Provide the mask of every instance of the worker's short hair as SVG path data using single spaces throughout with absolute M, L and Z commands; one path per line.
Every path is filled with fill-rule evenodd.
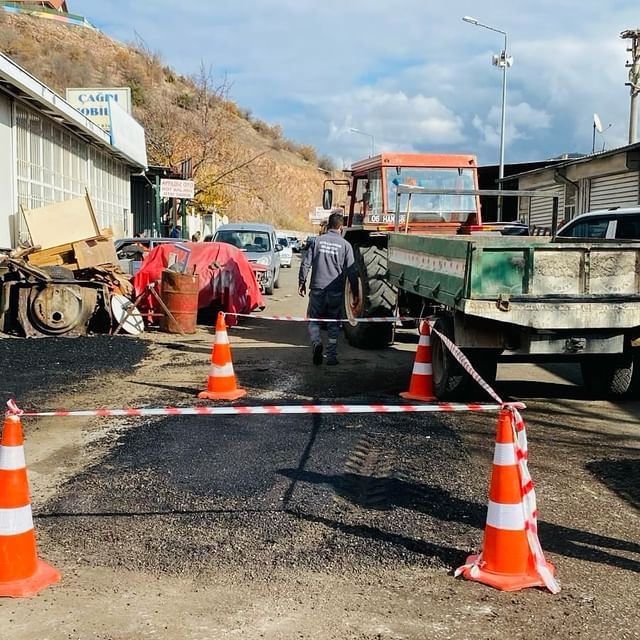
M 342 213 L 338 212 L 334 212 L 329 216 L 328 220 L 327 225 L 329 229 L 337 229 L 344 225 L 344 217 Z

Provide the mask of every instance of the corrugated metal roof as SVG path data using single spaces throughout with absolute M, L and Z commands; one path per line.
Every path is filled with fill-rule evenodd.
M 577 158 L 572 158 L 559 162 L 550 160 L 548 165 L 535 169 L 517 174 L 513 174 L 505 177 L 502 181 L 510 180 L 511 179 L 533 174 L 540 171 L 551 168 L 560 168 L 568 166 L 581 164 L 592 160 L 596 158 L 605 158 L 619 153 L 640 150 L 640 142 L 635 143 L 607 150 L 603 152 L 587 154 Z

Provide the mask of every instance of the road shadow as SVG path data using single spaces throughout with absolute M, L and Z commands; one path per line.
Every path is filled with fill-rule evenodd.
M 461 550 L 453 547 L 449 547 L 391 532 L 382 530 L 377 527 L 359 524 L 349 524 L 318 515 L 314 515 L 293 509 L 286 509 L 286 513 L 298 519 L 308 522 L 321 525 L 350 536 L 355 536 L 367 540 L 390 544 L 404 548 L 408 551 L 417 553 L 424 556 L 437 558 L 448 566 L 453 567 L 461 564 Z
M 174 343 L 167 343 L 162 346 L 170 350 L 183 352 L 186 353 L 211 354 L 212 347 L 200 346 L 195 346 L 183 343 L 178 342 Z
M 196 396 L 206 385 L 206 381 L 203 382 L 203 388 L 198 388 L 187 386 L 177 386 L 158 383 L 142 382 L 135 380 L 129 380 L 129 383 L 139 386 L 162 389 L 176 393 L 183 393 L 187 394 L 191 397 Z
M 394 343 L 403 344 L 413 344 L 417 345 L 419 340 L 419 336 L 416 329 L 411 330 L 409 329 L 396 329 L 394 339 Z
M 316 365 L 312 363 L 310 348 L 272 347 L 262 347 L 256 350 L 232 348 L 234 369 L 240 385 L 260 392 L 281 393 L 283 397 L 295 398 L 299 396 L 322 397 L 324 402 L 353 401 L 381 403 L 388 402 L 402 404 L 398 392 L 408 389 L 414 358 L 413 353 L 387 350 L 383 352 L 358 350 L 339 343 L 338 352 L 339 366 Z M 375 383 L 372 385 L 372 376 L 363 372 L 375 372 Z
M 264 320 L 256 313 L 250 318 L 238 318 L 238 324 L 228 327 L 228 332 L 231 337 L 249 341 L 277 344 L 285 344 L 295 346 L 309 345 L 309 337 L 306 322 Z M 286 331 L 281 330 L 283 324 L 287 324 Z
M 521 365 L 523 374 L 531 373 L 531 367 L 522 362 L 505 358 L 499 362 L 498 377 L 495 388 L 503 398 L 511 400 L 519 400 L 528 398 L 551 399 L 583 400 L 592 399 L 588 397 L 582 383 L 582 379 L 579 367 L 576 363 L 537 363 L 537 367 L 561 380 L 559 381 L 548 381 L 541 379 L 534 380 L 517 378 L 519 372 L 516 366 Z
M 485 505 L 459 498 L 439 487 L 389 477 L 386 493 L 387 501 L 383 508 L 388 509 L 402 508 L 414 510 L 444 522 L 456 522 L 478 529 L 484 529 L 487 510 Z M 640 555 L 640 544 L 546 522 L 539 521 L 540 540 L 544 549 L 549 552 L 564 556 L 603 564 L 625 570 L 640 573 L 640 561 L 611 552 L 616 551 L 631 553 Z M 331 486 L 337 495 L 359 507 L 368 507 L 353 496 L 352 487 L 367 478 L 354 479 L 352 474 L 331 475 L 297 469 L 281 469 L 277 472 L 286 477 L 296 477 L 297 481 Z M 394 536 L 369 527 L 360 527 L 335 521 L 322 517 L 322 521 L 328 520 L 334 528 L 353 530 L 359 535 L 373 535 L 375 540 L 380 536 Z M 291 511 L 300 517 L 313 520 L 321 517 Z M 452 564 L 448 549 L 442 561 Z M 454 557 L 459 558 L 459 550 Z
M 591 400 L 582 386 L 574 386 L 566 384 L 537 381 L 499 380 L 495 386 L 496 392 L 505 400 L 513 401 L 533 398 L 538 399 Z
M 604 459 L 587 463 L 586 467 L 591 473 L 596 478 L 617 495 L 628 503 L 633 507 L 640 510 L 640 458 L 633 459 L 611 460 Z

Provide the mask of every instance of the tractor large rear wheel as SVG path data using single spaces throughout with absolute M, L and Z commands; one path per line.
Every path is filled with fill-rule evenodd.
M 380 317 L 390 317 L 394 316 L 397 300 L 397 289 L 390 284 L 387 278 L 387 249 L 373 246 L 354 246 L 354 259 L 358 271 L 359 289 L 359 303 L 356 309 L 351 307 L 352 293 L 348 278 L 345 287 L 345 315 L 348 321 L 344 325 L 345 335 L 352 346 L 365 349 L 377 349 L 386 347 L 393 341 L 393 326 L 392 322 L 378 323 L 360 323 L 356 322 L 358 318 Z

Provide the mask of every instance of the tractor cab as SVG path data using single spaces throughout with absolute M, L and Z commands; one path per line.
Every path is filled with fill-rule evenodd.
M 467 233 L 481 228 L 479 196 L 433 193 L 398 194 L 398 186 L 417 186 L 437 191 L 450 190 L 478 190 L 476 157 L 469 155 L 404 154 L 384 153 L 352 164 L 346 227 L 366 231 L 399 231 L 411 233 L 436 234 L 448 234 Z M 323 205 L 330 210 L 332 202 L 332 189 L 325 189 Z
M 406 294 L 401 295 L 387 277 L 387 244 L 389 232 L 431 235 L 468 234 L 482 229 L 479 196 L 474 193 L 478 188 L 476 158 L 470 155 L 408 154 L 384 153 L 352 164 L 351 179 L 329 179 L 324 184 L 347 186 L 349 201 L 343 233 L 346 240 L 352 245 L 359 279 L 358 305 L 352 308 L 350 285 L 347 279 L 344 314 L 348 321 L 344 326 L 345 335 L 352 345 L 364 348 L 378 348 L 386 346 L 392 339 L 393 323 L 360 323 L 356 319 L 367 317 L 391 317 L 411 306 Z M 325 187 L 323 195 L 323 209 L 332 210 L 333 190 Z

